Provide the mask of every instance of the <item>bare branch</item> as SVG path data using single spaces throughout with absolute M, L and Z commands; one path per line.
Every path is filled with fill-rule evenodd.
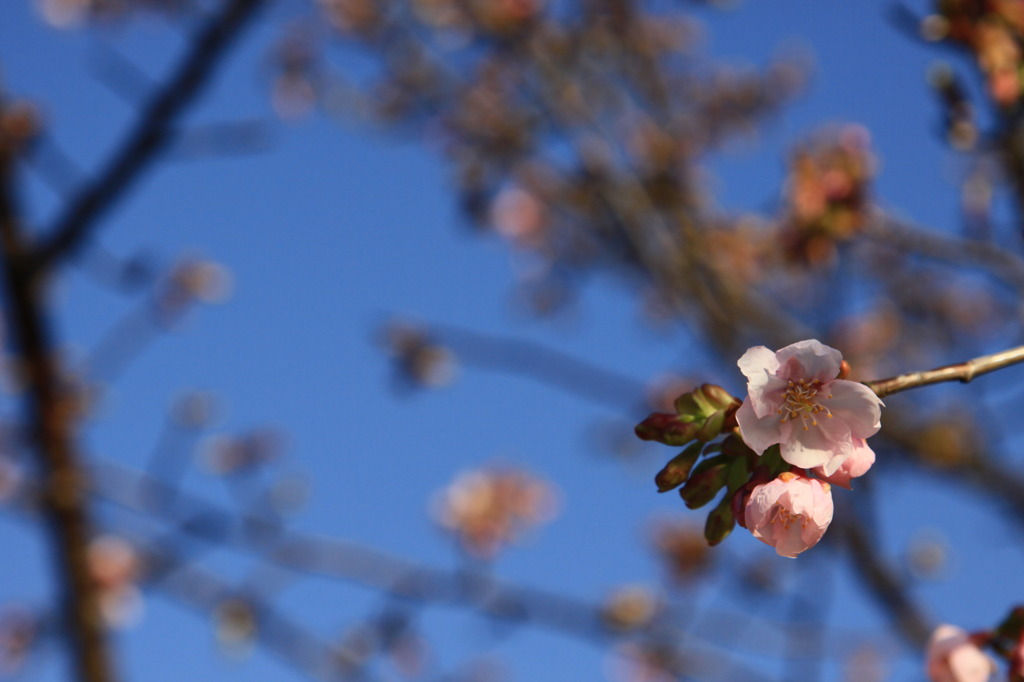
M 177 69 L 144 109 L 134 129 L 126 136 L 122 145 L 99 176 L 75 197 L 56 221 L 51 231 L 32 255 L 31 263 L 34 270 L 46 270 L 57 260 L 79 250 L 92 232 L 97 220 L 123 197 L 142 173 L 174 140 L 176 123 L 211 79 L 219 61 L 266 0 L 231 0 L 211 19 Z
M 8 320 L 24 390 L 22 402 L 26 431 L 40 471 L 39 503 L 48 524 L 54 547 L 57 586 L 61 597 L 60 611 L 71 649 L 71 678 L 84 682 L 111 682 L 115 679 L 96 585 L 89 572 L 88 546 L 92 533 L 90 512 L 84 488 L 80 457 L 75 448 L 76 398 L 64 385 L 61 378 L 64 374 L 56 355 L 39 280 L 26 265 L 27 244 L 14 197 L 13 159 L 0 158 L 0 257 L 2 261 Z
M 972 359 L 961 363 L 939 367 L 931 370 L 908 373 L 885 379 L 863 383 L 881 398 L 894 393 L 931 384 L 952 381 L 967 383 L 977 377 L 1024 361 L 1024 345 L 993 354 Z

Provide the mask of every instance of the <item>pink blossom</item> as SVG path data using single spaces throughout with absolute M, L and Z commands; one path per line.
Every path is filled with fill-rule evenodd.
M 945 624 L 939 626 L 933 633 L 928 643 L 926 670 L 930 680 L 934 682 L 987 682 L 995 671 L 994 661 L 972 642 L 968 634 L 962 629 L 952 625 Z
M 785 472 L 771 482 L 754 487 L 747 502 L 744 514 L 744 520 L 754 537 L 774 547 L 779 555 L 792 558 L 813 546 L 821 539 L 833 517 L 833 503 L 829 484 L 818 480 L 802 477 L 790 472 Z
M 831 476 L 853 451 L 856 444 L 879 431 L 881 400 L 863 384 L 837 379 L 843 357 L 838 351 L 812 339 L 798 342 L 774 352 L 763 346 L 751 347 L 736 363 L 747 378 L 748 395 L 736 415 L 743 440 L 759 455 L 774 444 L 780 444 L 781 456 L 786 462 L 801 468 L 822 467 L 823 476 Z
M 825 475 L 823 467 L 817 467 L 813 469 L 814 473 L 827 482 L 851 490 L 851 479 L 859 477 L 865 474 L 875 462 L 875 454 L 863 439 L 855 438 L 851 452 L 838 468 L 830 475 Z

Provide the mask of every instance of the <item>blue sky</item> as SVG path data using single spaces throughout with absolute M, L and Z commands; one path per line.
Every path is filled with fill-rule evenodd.
M 657 583 L 659 573 L 647 546 L 649 519 L 684 514 L 675 495 L 656 496 L 650 480 L 665 452 L 651 448 L 639 465 L 597 456 L 592 432 L 602 420 L 617 416 L 627 425 L 643 414 L 620 414 L 519 377 L 463 367 L 455 385 L 432 393 L 395 394 L 387 359 L 375 341 L 376 327 L 391 315 L 538 341 L 642 381 L 670 369 L 701 369 L 680 364 L 689 346 L 684 334 L 647 329 L 631 294 L 610 278 L 591 281 L 574 310 L 554 319 L 536 319 L 515 302 L 515 257 L 498 239 L 472 234 L 457 212 L 444 160 L 418 139 L 315 116 L 292 125 L 272 122 L 265 53 L 301 3 L 276 4 L 244 42 L 188 120 L 193 124 L 254 119 L 270 121 L 271 146 L 262 154 L 162 162 L 106 220 L 98 243 L 117 256 L 144 253 L 165 266 L 185 254 L 202 253 L 231 271 L 234 295 L 222 305 L 201 308 L 155 342 L 106 390 L 85 438 L 90 452 L 128 466 L 144 466 L 174 397 L 189 389 L 213 390 L 223 406 L 213 432 L 232 433 L 268 425 L 286 433 L 287 458 L 278 468 L 307 477 L 310 502 L 293 520 L 302 531 L 341 537 L 438 566 L 456 566 L 457 558 L 425 513 L 432 494 L 462 470 L 497 460 L 515 462 L 557 483 L 562 493 L 561 515 L 502 557 L 493 570 L 504 579 L 593 600 L 622 583 Z M 868 126 L 882 163 L 876 187 L 882 205 L 942 230 L 956 226 L 956 182 L 961 164 L 937 143 L 938 115 L 924 80 L 935 53 L 899 34 L 885 18 L 888 2 L 746 2 L 730 12 L 702 10 L 708 54 L 731 63 L 756 65 L 787 49 L 812 54 L 816 67 L 808 91 L 769 124 L 761 138 L 711 161 L 708 186 L 724 208 L 761 210 L 778 198 L 786 149 L 807 130 L 838 121 Z M 38 103 L 58 142 L 82 169 L 96 168 L 132 116 L 132 107 L 97 80 L 95 64 L 108 44 L 157 80 L 184 47 L 180 31 L 151 18 L 97 31 L 53 31 L 43 24 L 29 1 L 8 2 L 0 28 L 0 66 L 7 91 Z M 921 529 L 932 528 L 969 552 L 958 554 L 947 579 L 914 588 L 941 618 L 978 628 L 995 620 L 1017 595 L 998 589 L 1020 575 L 1020 552 L 1005 548 L 1006 529 L 943 485 L 898 474 L 878 482 L 878 494 L 907 500 L 883 534 L 889 550 L 900 554 Z M 263 653 L 242 660 L 220 657 L 205 621 L 153 595 L 142 624 L 118 637 L 125 679 L 290 680 L 289 671 Z M 450 609 L 429 609 L 421 622 L 437 649 L 434 672 L 452 671 L 478 649 L 494 656 L 519 680 L 603 679 L 607 663 L 601 650 L 562 636 L 523 631 L 495 638 L 474 618 Z M 102 289 L 81 269 L 73 269 L 56 287 L 58 326 L 71 357 L 82 357 L 140 299 Z M 327 637 L 338 633 L 380 604 L 380 597 L 351 586 L 283 578 L 282 607 Z M 0 535 L 10 545 L 0 599 L 44 603 L 49 586 L 47 556 L 36 525 L 4 518 Z M 834 576 L 829 623 L 838 630 L 878 630 L 882 623 L 843 569 Z M 761 555 L 783 567 L 791 580 L 821 581 L 822 557 L 799 565 L 778 558 L 740 529 L 723 550 L 730 555 Z M 30 180 L 25 202 L 40 225 L 53 215 L 58 197 L 35 178 Z M 222 501 L 230 499 L 215 478 L 193 465 L 185 478 L 189 489 Z M 27 667 L 22 680 L 59 680 L 63 661 L 52 655 Z M 252 564 L 224 551 L 208 559 L 233 579 L 250 575 Z M 705 377 L 739 392 L 739 374 L 726 372 Z M 967 600 L 963 588 L 984 569 L 992 577 Z M 917 665 L 907 661 L 890 679 L 920 680 Z M 701 598 L 737 609 L 725 588 Z M 771 602 L 750 607 L 780 617 Z M 830 666 L 822 679 L 841 679 Z

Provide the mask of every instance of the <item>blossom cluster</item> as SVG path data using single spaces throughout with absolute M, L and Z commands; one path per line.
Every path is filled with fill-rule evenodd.
M 1024 58 L 1020 45 L 1024 32 L 1024 14 L 1018 2 L 977 2 L 973 0 L 947 0 L 939 5 L 939 12 L 924 20 L 921 33 L 928 39 L 953 43 L 972 52 L 978 67 L 985 79 L 989 97 L 1002 107 L 1009 107 L 1018 101 L 1023 90 L 1020 72 Z
M 833 507 L 829 484 L 850 487 L 851 479 L 865 474 L 876 458 L 865 440 L 879 430 L 881 400 L 866 385 L 838 378 L 843 375 L 842 355 L 814 339 L 796 343 L 774 352 L 762 346 L 751 348 L 740 358 L 738 365 L 747 379 L 748 396 L 736 414 L 739 431 L 745 443 L 761 457 L 771 447 L 778 445 L 781 459 L 796 470 L 782 472 L 775 480 L 752 487 L 745 508 L 745 524 L 757 538 L 775 547 L 780 556 L 794 557 L 819 541 L 832 519 Z
M 711 545 L 721 541 L 738 524 L 749 529 L 756 538 L 774 547 L 779 555 L 792 558 L 818 543 L 833 517 L 832 485 L 851 488 L 851 480 L 866 473 L 876 459 L 866 440 L 879 430 L 882 402 L 867 385 L 845 380 L 848 369 L 838 351 L 815 340 L 803 340 L 776 351 L 760 346 L 750 348 L 737 362 L 747 381 L 747 397 L 741 402 L 720 387 L 705 385 L 676 399 L 676 414 L 653 414 L 636 428 L 638 437 L 687 447 L 664 467 L 655 479 L 661 492 L 680 486 L 680 494 L 687 506 L 694 509 L 712 501 L 724 487 L 726 493 L 708 517 L 704 536 Z
M 797 147 L 789 162 L 786 197 L 787 213 L 783 234 L 786 253 L 790 259 L 816 266 L 830 263 L 835 259 L 837 243 L 847 240 L 863 228 L 870 204 L 868 187 L 875 171 L 875 161 L 870 150 L 870 135 L 860 126 L 850 125 L 825 132 Z

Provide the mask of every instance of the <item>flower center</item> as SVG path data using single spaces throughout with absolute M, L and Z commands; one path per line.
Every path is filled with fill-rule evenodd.
M 777 411 L 782 416 L 781 423 L 800 419 L 804 430 L 808 430 L 809 426 L 818 426 L 816 419 L 818 413 L 824 413 L 827 418 L 833 417 L 831 411 L 820 403 L 818 398 L 821 382 L 817 380 L 808 381 L 801 379 L 796 381 L 790 380 L 783 396 L 783 402 Z M 832 398 L 832 394 L 828 394 L 826 398 Z
M 772 508 L 769 518 L 769 523 L 773 525 L 781 525 L 783 530 L 788 530 L 792 524 L 797 523 L 802 527 L 806 527 L 808 523 L 808 518 L 801 514 L 794 514 L 782 506 L 777 504 Z

